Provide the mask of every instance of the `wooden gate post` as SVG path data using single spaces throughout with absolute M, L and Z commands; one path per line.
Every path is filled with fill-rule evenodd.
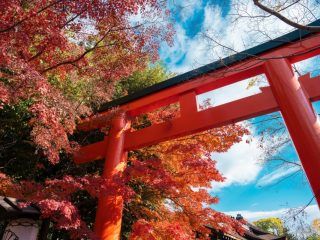
M 120 238 L 122 217 L 123 199 L 121 195 L 116 197 L 101 193 L 101 195 L 99 198 L 98 206 L 96 216 L 95 229 L 95 233 L 103 240 L 119 240 Z M 123 171 L 127 158 L 127 154 L 124 150 L 125 129 L 128 123 L 126 119 L 126 114 L 122 112 L 117 114 L 112 120 L 108 138 L 104 168 L 103 173 L 103 178 L 110 178 L 121 171 Z
M 319 117 L 315 113 L 308 96 L 294 73 L 290 63 L 285 59 L 274 59 L 272 60 L 268 60 L 265 64 L 266 75 L 270 83 L 271 88 L 275 98 L 278 103 L 280 110 L 289 132 L 307 177 L 309 181 L 319 206 L 320 202 L 320 124 Z

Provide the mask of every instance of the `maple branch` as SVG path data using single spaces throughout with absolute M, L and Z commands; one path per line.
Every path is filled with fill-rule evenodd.
M 76 19 L 88 9 L 86 8 L 85 8 L 78 14 L 77 14 L 73 17 L 66 21 L 60 28 L 61 29 L 62 29 L 68 25 L 70 23 Z M 43 54 L 45 51 L 47 47 L 47 44 L 43 46 L 41 50 L 29 59 L 28 58 L 28 62 L 32 61 Z
M 30 62 L 33 61 L 33 60 L 42 55 L 45 51 L 47 47 L 47 44 L 43 46 L 42 49 L 33 56 L 26 61 Z
M 104 34 L 102 38 L 98 41 L 97 41 L 93 47 L 88 49 L 79 56 L 77 58 L 64 61 L 47 68 L 42 71 L 41 72 L 41 73 L 45 73 L 46 72 L 67 64 L 73 64 L 79 61 L 83 58 L 89 53 L 95 50 L 98 46 L 106 37 L 109 33 L 110 33 L 111 29 L 105 34 Z M 105 46 L 109 46 L 114 45 L 114 43 L 112 44 L 105 45 Z
M 78 57 L 76 59 L 64 61 L 47 68 L 42 71 L 41 72 L 41 73 L 45 73 L 46 72 L 54 69 L 59 67 L 63 65 L 68 65 L 68 64 L 72 65 L 80 60 L 84 57 L 89 53 L 94 50 L 94 48 L 90 48 L 92 49 L 89 49 L 82 54 Z
M 81 12 L 77 14 L 73 17 L 66 21 L 66 23 L 61 26 L 61 30 L 62 29 L 68 25 L 70 23 L 76 19 L 80 16 L 82 15 L 80 14 L 82 14 L 86 11 L 87 11 L 88 8 L 86 8 L 88 7 L 84 8 Z
M 264 11 L 276 17 L 287 24 L 295 28 L 308 31 L 311 32 L 320 32 L 320 26 L 306 26 L 292 21 L 281 14 L 279 12 L 272 9 L 262 4 L 261 4 L 259 0 L 253 0 L 254 4 L 255 5 Z M 292 4 L 292 5 L 298 2 L 299 2 L 299 0 Z
M 97 41 L 93 47 L 88 49 L 79 56 L 77 58 L 64 61 L 63 61 L 45 69 L 40 73 L 44 73 L 54 69 L 63 65 L 70 64 L 74 65 L 73 64 L 79 61 L 83 58 L 89 53 L 93 51 L 98 48 L 110 46 L 115 45 L 115 43 L 113 43 L 99 47 L 98 45 L 107 37 L 110 32 L 121 31 L 132 29 L 134 29 L 139 27 L 143 24 L 138 24 L 140 25 L 135 25 L 137 26 L 123 28 L 113 29 L 113 27 L 112 27 L 102 36 L 100 40 Z
M 29 16 L 22 19 L 8 27 L 4 29 L 0 29 L 0 33 L 3 33 L 11 30 L 17 26 L 21 24 L 27 20 L 31 17 L 39 14 L 44 11 L 45 11 L 51 7 L 65 0 L 58 0 L 56 1 L 51 3 L 37 11 L 36 13 L 32 14 Z

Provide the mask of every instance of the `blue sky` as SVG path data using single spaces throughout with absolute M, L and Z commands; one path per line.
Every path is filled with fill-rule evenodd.
M 249 138 L 250 144 L 243 142 L 233 146 L 227 153 L 219 154 L 213 154 L 213 158 L 217 160 L 218 169 L 228 178 L 225 183 L 212 185 L 212 194 L 219 196 L 221 200 L 219 204 L 213 207 L 217 210 L 233 214 L 240 212 L 250 220 L 274 216 L 283 216 L 288 208 L 297 208 L 302 207 L 312 199 L 313 195 L 303 172 L 296 167 L 280 166 L 277 160 L 265 163 L 266 157 L 265 151 L 260 147 L 261 132 L 269 127 L 282 121 L 279 113 L 255 118 L 243 123 L 247 125 L 253 134 Z M 192 0 L 182 1 L 177 0 L 171 7 L 175 13 L 174 17 L 176 34 L 173 48 L 166 45 L 161 45 L 160 54 L 161 58 L 169 70 L 178 73 L 182 73 L 234 53 L 209 40 L 204 34 L 227 46 L 239 51 L 260 43 L 267 39 L 266 35 L 251 31 L 258 26 L 247 18 L 240 20 L 237 25 L 232 25 L 235 11 L 233 7 L 234 1 L 205 0 L 201 1 Z M 235 100 L 227 97 L 240 98 L 260 92 L 258 87 L 268 85 L 262 75 L 258 85 L 247 90 L 248 81 L 243 81 L 233 86 L 199 97 L 198 102 L 209 96 L 215 105 L 228 101 Z M 272 18 L 260 23 L 259 28 L 268 33 L 270 37 L 276 37 L 292 30 L 286 25 Z M 294 148 L 291 143 L 283 146 L 275 151 L 275 155 L 294 161 L 300 162 Z M 320 57 L 296 65 L 301 73 L 312 71 L 314 76 L 320 73 L 316 68 L 320 62 Z M 306 211 L 309 215 L 308 221 L 320 216 L 318 208 L 313 201 Z M 262 145 L 270 146 L 274 143 L 275 139 L 266 139 Z M 249 12 L 255 11 L 253 5 L 247 4 L 245 9 Z M 282 130 L 278 132 L 278 137 L 284 137 L 287 133 Z M 320 103 L 316 103 L 314 107 L 320 114 Z M 275 116 L 277 120 L 264 121 Z

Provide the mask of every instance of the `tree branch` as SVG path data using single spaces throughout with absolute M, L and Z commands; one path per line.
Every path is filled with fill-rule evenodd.
M 21 24 L 31 17 L 39 14 L 44 11 L 45 11 L 51 7 L 65 0 L 58 0 L 56 1 L 55 1 L 42 8 L 35 13 L 30 15 L 30 16 L 24 18 L 8 27 L 4 29 L 0 29 L 0 33 L 3 33 L 11 30 L 17 26 Z
M 97 41 L 93 47 L 88 49 L 81 54 L 81 55 L 76 58 L 63 61 L 47 68 L 40 72 L 43 73 L 44 73 L 59 67 L 63 65 L 69 64 L 73 65 L 75 63 L 79 61 L 83 58 L 89 53 L 100 47 L 98 46 L 107 36 L 110 32 L 118 31 L 122 31 L 130 29 L 134 29 L 139 27 L 143 24 L 140 24 L 132 27 L 122 28 L 115 29 L 112 27 Z M 101 46 L 104 47 L 115 45 L 116 44 L 112 43 L 107 45 Z
M 320 26 L 308 26 L 302 25 L 298 23 L 292 21 L 284 16 L 278 12 L 262 4 L 261 4 L 259 0 L 253 0 L 254 4 L 255 5 L 264 11 L 276 17 L 287 24 L 295 28 L 311 32 L 320 32 Z
M 67 25 L 76 19 L 88 9 L 86 8 L 85 8 L 78 14 L 77 14 L 73 17 L 66 21 L 60 28 L 61 29 L 65 28 Z M 32 61 L 43 54 L 45 51 L 47 47 L 47 44 L 45 44 L 40 51 L 33 56 L 29 59 L 28 58 L 28 62 Z

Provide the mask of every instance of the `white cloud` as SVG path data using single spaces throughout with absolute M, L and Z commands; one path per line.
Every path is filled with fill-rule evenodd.
M 202 1 L 196 0 L 177 0 L 170 2 L 169 3 L 169 7 L 173 10 L 175 14 L 178 14 L 183 22 L 185 21 L 192 16 L 197 9 L 201 8 L 202 4 Z
M 212 191 L 216 192 L 220 190 L 221 188 L 229 186 L 233 184 L 245 185 L 255 181 L 255 180 L 262 169 L 261 158 L 263 155 L 263 150 L 259 146 L 259 140 L 253 137 L 249 143 L 245 143 L 248 139 L 248 135 L 239 143 L 235 144 L 230 148 L 228 152 L 224 153 L 213 153 L 212 156 L 217 162 L 217 168 L 222 174 L 226 179 L 225 181 L 220 183 L 214 182 L 212 184 Z
M 239 185 L 256 184 L 257 179 L 264 166 L 266 158 L 271 157 L 270 155 L 266 153 L 265 149 L 270 149 L 270 147 L 275 146 L 277 147 L 272 151 L 272 156 L 281 152 L 286 145 L 278 146 L 278 139 L 265 139 L 261 142 L 260 136 L 256 134 L 253 126 L 247 122 L 242 122 L 249 130 L 252 134 L 249 136 L 244 136 L 241 142 L 234 144 L 227 152 L 219 153 L 212 153 L 212 157 L 217 163 L 217 168 L 224 177 L 226 178 L 224 182 L 212 182 L 211 187 L 211 191 L 214 193 L 221 190 L 223 188 L 233 185 Z M 292 167 L 288 169 L 280 168 L 266 175 L 259 179 L 257 185 L 262 186 L 266 186 L 287 176 L 298 169 Z
M 309 219 L 313 220 L 317 218 L 320 218 L 320 213 L 318 205 L 314 204 L 316 205 L 311 205 L 306 208 L 305 210 Z
M 264 187 L 274 183 L 285 177 L 289 176 L 301 170 L 302 169 L 298 166 L 289 167 L 287 166 L 283 166 L 270 173 L 265 175 L 257 181 L 256 185 L 260 187 Z
M 201 66 L 210 62 L 214 59 L 213 52 L 209 50 L 207 44 L 207 40 L 200 35 L 199 34 L 192 37 L 188 37 L 186 31 L 182 25 L 176 22 L 175 27 L 176 33 L 174 39 L 174 47 L 166 47 L 162 49 L 160 54 L 162 59 L 170 58 L 171 62 L 168 66 L 171 71 L 178 73 L 183 73 Z M 208 6 L 205 8 L 204 25 L 207 26 L 214 23 L 216 24 L 210 27 L 222 27 L 222 23 L 225 24 L 222 20 L 221 12 L 218 6 L 214 8 Z M 179 61 L 184 57 L 182 63 Z M 204 27 L 202 25 L 202 30 Z
M 225 214 L 232 216 L 236 216 L 237 214 L 241 214 L 244 218 L 251 222 L 256 220 L 265 218 L 276 217 L 282 218 L 286 213 L 289 210 L 286 208 L 281 208 L 281 209 L 270 211 L 254 211 L 244 210 L 225 212 Z
M 186 18 L 190 17 L 196 12 L 195 9 L 200 9 L 202 1 L 189 0 L 185 2 L 178 0 L 176 5 L 185 7 L 181 8 L 183 17 L 182 22 L 174 24 L 177 31 L 174 42 L 177 43 L 173 48 L 163 48 L 161 52 L 162 59 L 171 58 L 172 62 L 168 66 L 172 72 L 182 73 L 196 68 L 219 59 L 235 53 L 236 52 L 221 48 L 220 43 L 233 49 L 240 51 L 282 35 L 294 29 L 278 19 L 274 17 L 270 17 L 262 19 L 254 19 L 247 17 L 237 19 L 239 12 L 243 15 L 261 15 L 260 9 L 253 5 L 253 1 L 241 0 L 234 0 L 229 4 L 232 6 L 231 11 L 227 16 L 222 15 L 221 7 L 218 5 L 207 4 L 204 9 L 204 19 L 200 33 L 192 37 L 188 37 L 184 28 L 183 24 Z M 302 5 L 296 6 L 281 12 L 295 20 L 305 23 L 305 24 L 315 20 L 305 9 Z M 309 0 L 308 4 L 315 15 L 318 16 L 320 11 L 313 2 Z M 204 35 L 211 37 L 214 41 L 207 39 Z M 182 56 L 185 59 L 181 62 Z M 192 26 L 187 27 L 192 29 Z M 217 41 L 219 44 L 213 42 Z M 237 9 L 235 6 L 239 6 Z

